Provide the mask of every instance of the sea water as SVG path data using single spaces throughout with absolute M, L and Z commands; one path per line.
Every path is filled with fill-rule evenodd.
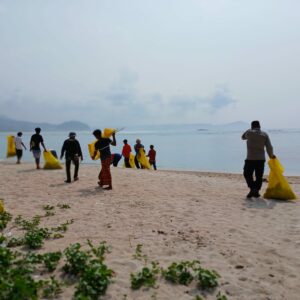
M 246 142 L 241 140 L 242 131 L 200 130 L 194 129 L 178 131 L 179 130 L 126 130 L 122 131 L 117 134 L 117 147 L 111 147 L 112 153 L 121 153 L 124 139 L 126 138 L 133 149 L 133 147 L 137 138 L 141 139 L 142 143 L 145 147 L 146 153 L 149 149 L 149 145 L 153 144 L 157 153 L 157 164 L 159 169 L 186 170 L 202 171 L 225 172 L 241 173 L 246 155 Z M 268 130 L 274 148 L 274 152 L 280 160 L 285 168 L 285 174 L 290 175 L 300 175 L 300 158 L 298 154 L 300 147 L 300 130 Z M 68 136 L 68 132 L 41 132 L 47 149 L 55 149 L 59 157 L 63 142 Z M 88 153 L 87 144 L 95 140 L 91 132 L 77 132 L 77 138 L 81 144 L 84 157 L 83 163 L 88 164 L 99 164 L 99 161 L 92 161 Z M 7 132 L 0 132 L 0 160 L 6 160 L 6 136 L 17 133 Z M 33 133 L 23 132 L 23 141 L 28 150 L 30 138 Z M 24 151 L 23 161 L 34 162 L 31 151 Z M 13 162 L 17 158 L 9 158 Z M 119 164 L 123 166 L 123 159 Z

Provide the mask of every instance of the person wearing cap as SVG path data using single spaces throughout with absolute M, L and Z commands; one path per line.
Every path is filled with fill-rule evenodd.
M 83 156 L 80 144 L 78 140 L 76 140 L 76 133 L 74 132 L 70 132 L 69 135 L 69 139 L 65 140 L 61 150 L 61 154 L 60 159 L 62 159 L 65 153 L 65 156 L 66 172 L 67 178 L 66 183 L 71 183 L 71 163 L 72 161 L 75 167 L 74 172 L 74 181 L 76 181 L 80 178 L 78 177 L 79 167 L 79 159 L 83 160 Z
M 41 154 L 40 143 L 45 151 L 47 151 L 45 145 L 44 146 L 44 141 L 42 135 L 40 134 L 41 130 L 42 129 L 38 127 L 34 129 L 36 133 L 31 136 L 30 145 L 30 152 L 31 150 L 35 159 L 36 167 L 38 169 L 40 169 L 40 158 Z
M 272 159 L 276 158 L 273 152 L 273 148 L 269 137 L 267 133 L 261 130 L 260 121 L 253 121 L 251 124 L 251 129 L 247 130 L 242 136 L 242 139 L 247 141 L 247 157 L 245 161 L 244 170 L 243 174 L 248 186 L 250 190 L 246 198 L 256 197 L 255 198 L 261 197 L 260 196 L 259 192 L 262 186 L 264 170 L 265 162 L 265 149 L 266 149 L 268 156 Z M 253 177 L 255 173 L 255 181 Z

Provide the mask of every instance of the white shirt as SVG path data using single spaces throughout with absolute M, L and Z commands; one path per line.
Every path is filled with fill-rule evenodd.
M 15 145 L 17 150 L 22 150 L 22 138 L 17 136 L 16 138 L 15 136 Z

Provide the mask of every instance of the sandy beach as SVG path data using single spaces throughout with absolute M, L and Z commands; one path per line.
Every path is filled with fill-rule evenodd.
M 219 288 L 206 295 L 205 299 L 216 299 L 216 292 L 220 291 L 230 299 L 243 300 L 300 300 L 300 201 L 289 202 L 259 199 L 246 200 L 245 196 L 248 191 L 242 175 L 230 174 L 171 171 L 154 171 L 112 168 L 113 191 L 104 191 L 97 186 L 98 166 L 92 165 L 81 165 L 79 175 L 80 181 L 70 184 L 64 184 L 65 170 L 35 170 L 33 162 L 18 165 L 12 162 L 0 162 L 0 198 L 4 199 L 5 207 L 15 217 L 20 214 L 27 218 L 43 212 L 43 205 L 49 204 L 68 203 L 72 208 L 67 210 L 57 210 L 54 216 L 43 219 L 42 225 L 49 226 L 59 224 L 66 220 L 75 219 L 63 239 L 47 241 L 40 252 L 62 250 L 72 243 L 79 242 L 86 246 L 86 240 L 90 239 L 94 242 L 106 241 L 112 247 L 112 251 L 107 257 L 107 264 L 117 273 L 113 283 L 109 287 L 105 299 L 174 299 L 191 300 L 201 293 L 194 284 L 188 287 L 170 284 L 159 278 L 158 289 L 143 289 L 133 292 L 130 287 L 130 273 L 135 272 L 143 266 L 142 262 L 132 259 L 137 244 L 142 244 L 144 253 L 152 260 L 158 261 L 162 267 L 167 267 L 171 262 L 183 260 L 200 260 L 205 267 L 216 270 L 221 276 Z M 289 181 L 296 194 L 300 195 L 300 177 L 288 177 Z M 60 299 L 71 299 L 74 292 L 73 287 L 65 288 Z M 18 234 L 15 228 L 8 226 L 5 233 Z

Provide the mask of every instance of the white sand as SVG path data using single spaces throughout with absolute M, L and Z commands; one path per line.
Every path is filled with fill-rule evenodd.
M 16 165 L 12 162 L 1 162 L 0 167 L 0 197 L 5 200 L 6 209 L 15 216 L 19 214 L 28 217 L 43 213 L 42 206 L 48 204 L 67 203 L 71 205 L 71 209 L 67 210 L 56 209 L 56 215 L 43 221 L 45 226 L 57 225 L 72 217 L 74 221 L 63 239 L 47 241 L 42 251 L 64 249 L 71 243 L 79 242 L 85 245 L 88 238 L 97 243 L 104 240 L 112 246 L 112 253 L 107 256 L 107 263 L 116 273 L 115 283 L 110 286 L 104 299 L 124 299 L 123 295 L 127 294 L 127 299 L 194 299 L 195 295 L 200 294 L 194 284 L 188 287 L 172 285 L 160 279 L 158 289 L 130 291 L 130 273 L 138 270 L 143 265 L 132 257 L 137 244 L 143 244 L 143 251 L 152 260 L 158 260 L 163 267 L 174 261 L 199 259 L 205 267 L 217 270 L 222 275 L 220 288 L 208 295 L 205 299 L 215 299 L 216 291 L 220 290 L 227 295 L 229 299 L 248 300 L 284 299 L 291 300 L 300 300 L 300 201 L 292 202 L 257 200 L 245 200 L 245 196 L 248 191 L 241 175 L 188 172 L 132 170 L 118 168 L 112 170 L 114 191 L 104 191 L 97 187 L 98 166 L 82 165 L 80 171 L 80 181 L 70 184 L 64 184 L 64 170 L 53 171 L 35 170 L 33 164 Z M 300 177 L 288 178 L 295 192 L 300 196 Z M 73 288 L 68 288 L 60 298 L 71 299 L 73 292 Z M 14 234 L 16 229 L 7 228 Z

